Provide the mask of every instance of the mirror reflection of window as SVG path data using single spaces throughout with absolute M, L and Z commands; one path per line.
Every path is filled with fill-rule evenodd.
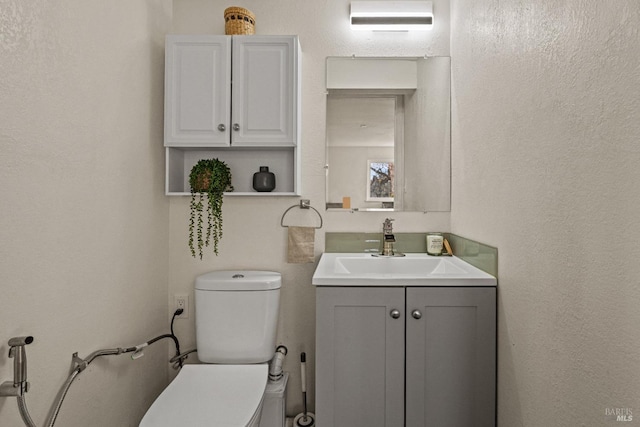
M 368 160 L 368 181 L 366 199 L 368 201 L 392 202 L 394 199 L 394 194 L 395 170 L 393 161 L 389 160 Z

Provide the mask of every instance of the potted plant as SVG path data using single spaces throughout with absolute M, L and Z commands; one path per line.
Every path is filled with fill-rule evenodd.
M 189 176 L 189 181 L 191 189 L 190 217 L 189 228 L 189 246 L 193 257 L 196 258 L 196 245 L 198 255 L 202 260 L 203 248 L 209 245 L 212 240 L 214 253 L 218 255 L 218 243 L 222 236 L 222 214 L 223 192 L 228 191 L 234 191 L 230 181 L 232 177 L 230 169 L 225 162 L 217 159 L 201 159 L 193 167 Z M 205 203 L 207 219 L 206 234 L 203 230 Z

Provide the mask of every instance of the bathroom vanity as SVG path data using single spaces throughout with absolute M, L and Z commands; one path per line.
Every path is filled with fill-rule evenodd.
M 324 253 L 311 282 L 316 286 L 316 417 L 319 424 L 327 427 L 354 426 L 380 427 L 415 426 L 495 426 L 496 362 L 496 279 L 456 257 L 431 257 L 425 254 L 412 254 L 399 258 L 377 258 L 369 254 L 348 254 Z

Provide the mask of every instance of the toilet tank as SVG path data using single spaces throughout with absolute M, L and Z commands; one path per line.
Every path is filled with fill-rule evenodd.
M 230 364 L 259 363 L 269 361 L 273 356 L 275 350 L 281 280 L 280 273 L 267 271 L 232 270 L 234 271 L 214 271 L 197 277 L 195 283 L 195 316 L 198 357 L 203 363 L 226 363 Z

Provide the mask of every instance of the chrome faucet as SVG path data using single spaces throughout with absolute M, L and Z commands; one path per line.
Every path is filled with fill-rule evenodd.
M 383 245 L 382 256 L 403 256 L 403 254 L 395 251 L 394 245 L 396 241 L 393 232 L 393 226 L 391 222 L 395 220 L 391 218 L 386 218 L 383 224 Z
M 12 337 L 8 342 L 10 348 L 8 358 L 14 358 L 14 377 L 13 381 L 6 381 L 0 385 L 0 396 L 22 396 L 28 391 L 29 385 L 27 381 L 27 363 L 25 345 L 31 344 L 33 341 L 33 336 Z
M 396 241 L 393 232 L 393 228 L 392 224 L 393 218 L 386 218 L 383 224 L 383 247 L 382 252 L 378 254 L 374 253 L 371 255 L 374 257 L 403 257 L 406 255 L 394 249 L 394 245 Z M 370 252 L 370 250 L 365 250 L 365 252 Z
M 383 223 L 383 233 L 385 236 L 388 235 L 393 235 L 393 228 L 392 221 L 394 221 L 394 219 L 392 218 L 386 218 L 384 222 Z

